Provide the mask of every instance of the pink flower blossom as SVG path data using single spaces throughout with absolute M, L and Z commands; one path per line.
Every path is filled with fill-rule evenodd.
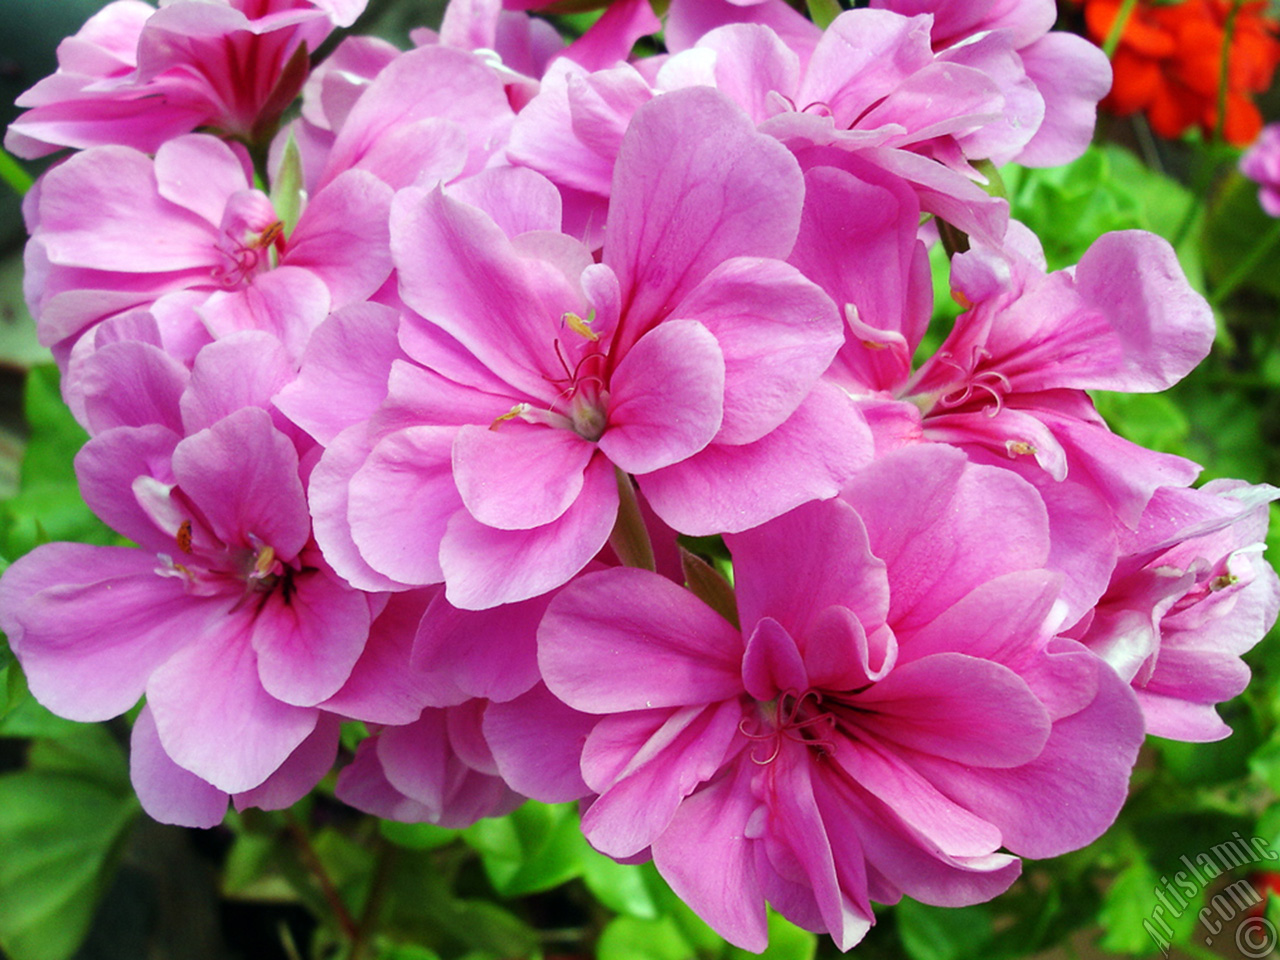
M 77 35 L 59 45 L 59 70 L 20 96 L 17 105 L 31 108 L 9 127 L 4 147 L 19 156 L 32 159 L 65 147 L 79 148 L 118 143 L 152 154 L 168 140 L 201 127 L 264 144 L 305 80 L 309 66 L 307 55 L 337 26 L 349 26 L 366 5 L 363 0 L 174 0 L 157 9 L 137 0 L 117 0 L 92 17 Z
M 923 207 L 964 230 L 997 242 L 1007 221 L 1007 204 L 986 194 L 970 160 L 1009 157 L 1022 148 L 1040 124 L 1044 106 L 1004 35 L 991 34 L 972 44 L 935 54 L 930 45 L 928 17 L 907 18 L 887 11 L 853 10 L 837 18 L 808 53 L 798 51 L 767 26 L 753 23 L 725 25 L 699 38 L 695 46 L 642 73 L 627 65 L 591 74 L 566 64 L 550 72 L 541 93 L 517 118 L 509 152 L 513 162 L 531 167 L 570 189 L 605 195 L 622 131 L 634 110 L 657 94 L 690 86 L 714 86 L 744 109 L 763 131 L 785 143 L 795 153 L 825 146 L 848 160 L 824 159 L 827 166 L 875 165 L 913 187 Z
M 1186 741 L 1218 740 L 1231 733 L 1213 707 L 1241 693 L 1249 681 L 1249 669 L 1239 656 L 1254 646 L 1275 623 L 1280 606 L 1280 581 L 1262 557 L 1270 503 L 1280 492 L 1267 485 L 1252 487 L 1237 481 L 1214 481 L 1199 489 L 1163 487 L 1152 497 L 1136 531 L 1124 538 L 1123 553 L 1102 599 L 1068 634 L 1078 638 L 1135 688 L 1150 734 Z
M 210 828 L 222 823 L 229 800 L 238 812 L 252 807 L 269 810 L 285 809 L 305 797 L 328 772 L 337 757 L 339 721 L 335 716 L 322 713 L 314 729 L 265 781 L 249 790 L 228 794 L 175 763 L 166 752 L 158 734 L 155 719 L 149 707 L 144 707 L 133 725 L 130 752 L 130 772 L 132 783 L 144 810 L 158 822 L 198 828 Z
M 26 250 L 26 291 L 42 342 L 64 359 L 77 338 L 101 320 L 142 306 L 164 316 L 177 312 L 189 326 L 206 326 L 216 337 L 241 329 L 266 329 L 299 354 L 311 329 L 332 310 L 365 298 L 385 282 L 391 270 L 386 221 L 392 189 L 365 170 L 347 170 L 310 199 L 295 229 L 288 235 L 268 196 L 254 188 L 245 153 L 205 134 L 190 134 L 164 143 L 154 160 L 127 146 L 98 147 L 78 154 L 45 174 L 31 203 L 32 237 Z
M 1111 69 L 1108 60 L 1095 44 L 1075 34 L 1051 31 L 1057 17 L 1056 4 L 1048 0 L 871 0 L 871 6 L 910 16 L 929 13 L 933 18 L 931 33 L 934 48 L 940 50 L 960 46 L 992 30 L 1008 35 L 1023 69 L 1044 102 L 1044 120 L 1026 145 L 1012 159 L 1026 166 L 1053 166 L 1067 163 L 1082 155 L 1093 135 L 1097 104 L 1111 88 Z
M 1259 202 L 1265 212 L 1272 217 L 1280 217 L 1280 124 L 1272 124 L 1265 127 L 1254 144 L 1245 152 L 1240 161 L 1240 173 L 1259 184 Z
M 538 595 L 564 583 L 602 549 L 619 506 L 616 471 L 634 475 L 655 513 L 675 529 L 696 534 L 743 529 L 810 499 L 832 495 L 866 456 L 865 428 L 840 392 L 814 386 L 840 341 L 839 321 L 827 297 L 781 260 L 794 240 L 802 189 L 794 160 L 714 91 L 689 90 L 658 100 L 638 113 L 624 141 L 600 264 L 577 242 L 555 234 L 560 204 L 552 186 L 527 170 L 492 171 L 450 191 L 411 189 L 397 195 L 392 228 L 402 299 L 414 312 L 401 323 L 399 345 L 413 361 L 392 361 L 387 400 L 368 428 L 349 427 L 327 451 L 311 482 L 319 537 L 343 576 L 363 584 L 366 568 L 403 585 L 444 581 L 452 603 L 475 609 Z
M 511 790 L 499 775 L 481 729 L 485 700 L 471 700 L 450 708 L 424 710 L 420 718 L 403 726 L 385 727 L 359 744 L 354 761 L 340 772 L 334 794 L 350 806 L 386 819 L 407 822 L 428 822 L 451 828 L 465 827 L 483 817 L 508 814 L 527 799 Z
M 1131 689 L 1078 643 L 1052 638 L 1059 578 L 1041 568 L 1049 553 L 1045 510 L 1033 488 L 1005 471 L 968 464 L 958 451 L 919 447 L 886 456 L 860 472 L 840 500 L 808 504 L 761 527 L 725 538 L 733 557 L 740 629 L 680 587 L 652 573 L 626 568 L 585 575 L 554 597 L 539 632 L 539 659 L 550 690 L 576 710 L 603 715 L 587 738 L 580 763 L 585 784 L 598 794 L 582 821 L 592 845 L 618 858 L 651 852 L 657 867 L 679 895 L 728 940 L 755 951 L 766 946 L 765 902 L 808 929 L 829 932 L 842 950 L 857 944 L 874 920 L 870 901 L 894 903 L 904 894 L 930 904 L 958 906 L 988 899 L 1007 888 L 1020 871 L 1016 856 L 1051 856 L 1083 845 L 1104 831 L 1120 807 L 1142 736 L 1142 720 Z
M 82 450 L 76 461 L 85 500 L 113 526 L 141 548 L 46 544 L 14 563 L 0 580 L 0 622 L 37 698 L 53 712 L 78 720 L 103 720 L 126 711 L 145 693 L 165 757 L 226 795 L 256 789 L 280 767 L 321 722 L 318 705 L 342 688 L 366 643 L 371 617 L 370 599 L 335 578 L 312 541 L 297 452 L 263 409 L 247 406 L 184 438 L 165 425 L 120 426 L 100 434 Z
M 1200 468 L 1185 459 L 1147 450 L 1113 434 L 1093 407 L 1086 390 L 1154 391 L 1166 388 L 1187 374 L 1208 352 L 1215 330 L 1209 305 L 1188 284 L 1168 243 L 1153 235 L 1135 231 L 1108 234 L 1096 241 L 1075 269 L 1046 273 L 1038 241 L 1016 223 L 1002 249 L 976 246 L 952 260 L 953 288 L 968 308 L 937 352 L 911 375 L 911 358 L 925 327 L 886 311 L 889 327 L 879 330 L 852 315 L 849 337 L 830 374 L 854 391 L 867 394 L 867 413 L 881 450 L 923 439 L 960 446 L 980 462 L 1004 465 L 1034 483 L 1049 507 L 1055 550 L 1049 566 L 1068 575 L 1063 595 L 1073 622 L 1102 595 L 1117 557 L 1117 535 L 1135 527 L 1154 491 L 1165 485 L 1190 485 Z M 846 278 L 818 264 L 825 237 L 838 232 L 839 217 L 812 218 L 812 234 L 797 264 L 818 276 L 838 302 L 866 298 Z

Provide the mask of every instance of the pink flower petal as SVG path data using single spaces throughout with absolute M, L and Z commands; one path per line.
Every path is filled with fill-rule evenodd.
M 284 702 L 300 706 L 314 706 L 337 692 L 347 680 L 364 647 L 369 632 L 370 614 L 368 598 L 319 569 L 285 575 L 288 584 L 270 594 L 259 608 L 253 624 L 252 643 L 258 658 L 259 677 L 266 692 Z
M 180 442 L 173 453 L 173 474 L 180 487 L 201 510 L 216 537 L 226 545 L 256 550 L 259 543 L 271 546 L 280 560 L 287 562 L 295 558 L 311 534 L 304 490 L 298 475 L 298 456 L 292 443 L 272 425 L 269 413 L 259 408 L 244 408 Z
M 696 536 L 747 530 L 811 500 L 830 498 L 872 455 L 872 442 L 869 429 L 852 400 L 839 388 L 820 382 L 786 422 L 754 443 L 736 446 L 714 443 L 689 459 L 638 478 L 642 490 L 659 516 L 679 532 Z
M 604 545 L 614 525 L 618 507 L 618 493 L 614 467 L 599 456 L 588 464 L 581 494 L 557 521 L 531 530 L 502 530 L 482 525 L 462 509 L 452 516 L 440 548 L 440 562 L 444 575 L 448 600 L 456 607 L 476 610 L 536 597 L 563 584 L 586 565 Z
M 244 610 L 226 617 L 217 632 L 208 633 L 200 642 L 186 646 L 152 674 L 147 686 L 147 696 L 165 752 L 179 765 L 228 793 L 239 793 L 261 785 L 314 729 L 319 715 L 316 710 L 287 705 L 267 694 L 259 680 L 256 656 L 249 640 L 250 614 Z
M 642 474 L 679 462 L 703 449 L 721 428 L 725 386 L 725 361 L 716 338 L 702 324 L 687 320 L 668 320 L 644 335 L 624 356 L 610 379 L 608 426 L 597 445 L 625 473 Z
M 467 425 L 457 431 L 452 448 L 453 476 L 465 507 L 477 522 L 504 530 L 527 530 L 555 522 L 581 495 L 585 471 L 595 454 L 595 446 L 570 430 L 513 421 L 491 426 Z
M 32 693 L 46 707 L 64 717 L 82 721 L 105 720 L 123 713 L 137 702 L 153 672 L 188 644 L 204 642 L 204 636 L 227 611 L 234 599 L 188 597 L 180 579 L 157 576 L 158 559 L 141 550 L 59 543 L 43 545 L 15 562 L 0 581 L 0 623 L 23 669 Z
M 619 152 L 606 231 L 604 261 L 618 274 L 633 323 L 646 323 L 665 315 L 718 265 L 736 256 L 786 258 L 797 235 L 804 182 L 791 152 L 770 137 L 757 133 L 750 119 L 718 92 L 698 87 L 667 94 L 637 109 Z
M 717 704 L 610 716 L 600 721 L 587 739 L 582 762 L 585 782 L 602 795 L 582 817 L 582 830 L 594 847 L 614 857 L 630 857 L 653 843 L 670 822 L 681 802 L 720 768 L 737 736 L 742 710 L 735 699 Z
M 789 417 L 808 394 L 844 341 L 843 325 L 828 296 L 791 266 L 777 261 L 740 258 L 721 264 L 676 307 L 673 315 L 697 321 L 711 331 L 723 352 L 725 365 L 724 420 L 715 442 L 739 446 L 759 439 Z
M 585 575 L 555 596 L 538 630 L 539 664 L 549 689 L 572 707 L 588 712 L 603 713 L 709 703 L 737 696 L 742 690 L 743 639 L 731 625 L 690 592 L 656 574 L 632 568 L 617 568 Z
M 739 760 L 724 776 L 690 796 L 678 808 L 667 827 L 653 843 L 654 864 L 680 898 L 717 931 L 739 947 L 759 952 L 768 944 L 764 896 L 758 876 L 756 845 L 748 839 L 748 824 L 760 802 L 753 796 L 750 782 L 756 772 L 751 763 Z
M 437 553 L 449 518 L 461 508 L 451 469 L 450 454 L 456 428 L 423 426 L 404 429 L 381 439 L 350 479 L 348 513 L 350 534 L 363 559 L 380 574 L 405 583 L 422 585 L 439 582 L 444 579 Z
M 506 703 L 490 703 L 484 712 L 483 729 L 501 776 L 514 790 L 541 802 L 554 803 L 578 799 L 591 793 L 580 773 L 580 759 L 587 736 L 598 721 L 598 717 L 576 711 L 552 695 L 543 684 L 538 684 L 526 693 Z
M 227 812 L 228 794 L 177 765 L 165 752 L 157 733 L 154 719 L 149 708 L 144 707 L 133 725 L 130 748 L 130 777 L 139 800 L 147 814 L 160 823 L 196 828 L 211 828 L 219 825 Z

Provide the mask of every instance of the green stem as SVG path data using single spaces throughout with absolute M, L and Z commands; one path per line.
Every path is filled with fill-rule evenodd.
M 1224 25 L 1224 36 L 1219 65 L 1219 86 L 1217 98 L 1217 115 L 1211 143 L 1221 143 L 1224 128 L 1227 103 L 1230 56 L 1238 16 L 1243 0 L 1234 0 Z
M 1278 220 L 1260 242 L 1253 245 L 1248 255 L 1240 261 L 1223 282 L 1215 287 L 1208 299 L 1210 303 L 1216 306 L 1228 297 L 1254 270 L 1272 250 L 1280 239 L 1280 220 Z
M 1102 50 L 1109 60 L 1113 58 L 1127 24 L 1137 4 L 1137 0 L 1124 0 L 1102 46 Z
M 1217 160 L 1206 159 L 1214 154 L 1213 147 L 1221 142 L 1225 123 L 1230 54 L 1238 17 L 1243 0 L 1235 0 L 1224 24 L 1224 36 L 1219 68 L 1219 85 L 1217 101 L 1217 115 L 1214 128 L 1209 137 L 1209 150 L 1200 152 L 1194 193 L 1191 201 L 1171 241 L 1174 247 L 1178 249 L 1186 238 L 1198 213 L 1205 203 L 1209 187 L 1219 167 Z
M 33 182 L 32 178 L 26 171 L 8 152 L 0 150 L 0 178 L 21 197 L 30 189 Z
M 381 913 L 382 904 L 389 888 L 392 875 L 392 863 L 396 850 L 380 836 L 377 839 L 377 859 L 369 893 L 359 919 L 348 960 L 364 960 L 377 928 Z
M 609 539 L 610 544 L 621 563 L 628 566 L 654 571 L 656 566 L 652 545 L 638 503 L 634 487 L 630 478 L 624 471 L 615 467 L 620 502 L 617 518 Z
M 1189 202 L 1183 217 L 1173 235 L 1171 239 L 1172 246 L 1176 249 L 1180 248 L 1187 236 L 1204 202 L 1204 195 L 1207 189 L 1207 185 L 1199 183 Z M 1209 178 L 1197 178 L 1206 181 Z
M 966 234 L 946 221 L 938 219 L 936 220 L 940 241 L 949 260 L 957 254 L 968 251 L 970 247 L 969 239 Z
M 327 904 L 346 939 L 355 943 L 358 937 L 358 926 L 339 894 L 337 888 L 316 851 L 304 826 L 292 810 L 284 810 L 284 816 L 289 834 L 296 843 L 299 857 L 305 867 L 316 879 Z

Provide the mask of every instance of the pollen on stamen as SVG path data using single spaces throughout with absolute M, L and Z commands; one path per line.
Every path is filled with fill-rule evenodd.
M 1008 440 L 1006 443 L 1006 448 L 1011 458 L 1021 455 L 1033 455 L 1037 453 L 1037 448 L 1029 442 L 1016 440 Z
M 190 519 L 184 519 L 177 532 L 176 537 L 177 545 L 182 552 L 186 554 L 192 554 L 192 523 Z
M 275 555 L 274 548 L 269 545 L 265 545 L 257 555 L 254 566 L 254 572 L 256 577 L 264 578 L 272 573 L 275 562 Z
M 599 336 L 589 325 L 595 320 L 595 312 L 593 308 L 586 319 L 571 311 L 566 312 L 562 317 L 562 321 L 566 324 L 575 332 L 593 342 L 599 341 Z
M 502 423 L 516 418 L 522 415 L 528 409 L 528 404 L 520 403 L 513 406 L 510 411 L 494 419 L 488 429 L 492 431 L 496 431 Z

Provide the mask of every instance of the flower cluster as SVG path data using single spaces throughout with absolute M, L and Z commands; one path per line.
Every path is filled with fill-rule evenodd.
M 1086 391 L 1158 392 L 1185 376 L 1210 350 L 1214 321 L 1163 239 L 1136 231 L 1102 236 L 1074 268 L 1049 273 L 1038 242 L 985 187 L 989 163 L 1064 163 L 1084 150 L 1109 76 L 1105 59 L 1084 39 L 1050 32 L 1054 4 L 880 0 L 818 29 L 781 0 L 672 0 L 664 24 L 644 0 L 618 0 L 569 47 L 522 3 L 456 0 L 410 52 L 351 36 L 311 70 L 307 51 L 359 11 L 351 0 L 116 0 L 60 48 L 60 71 L 31 90 L 7 143 L 29 154 L 74 147 L 28 194 L 27 296 L 73 412 L 92 436 L 75 461 L 85 501 L 135 548 L 49 543 L 14 563 L 0 582 L 0 621 L 39 701 L 65 717 L 101 721 L 147 701 L 133 729 L 132 778 L 144 806 L 158 820 L 211 827 L 231 804 L 277 809 L 302 797 L 336 764 L 342 721 L 361 720 L 373 733 L 340 762 L 337 796 L 380 817 L 457 826 L 510 811 L 524 799 L 583 800 L 582 828 L 594 847 L 619 859 L 651 858 L 675 890 L 728 940 L 757 951 L 766 946 L 766 905 L 849 949 L 874 922 L 872 901 L 970 905 L 1007 889 L 1025 856 L 1048 857 L 1089 843 L 1116 817 L 1144 733 L 1203 742 L 1229 733 L 1213 708 L 1248 683 L 1241 656 L 1276 620 L 1280 582 L 1259 555 L 1273 488 L 1223 481 L 1195 489 L 1196 464 L 1138 447 L 1109 431 Z M 917 363 L 933 312 L 928 246 L 955 237 L 949 282 L 963 311 L 937 350 Z M 630 60 L 635 40 L 663 29 L 668 53 Z M 301 113 L 275 133 L 296 92 Z
M 1209 136 L 1221 125 L 1222 138 L 1232 145 L 1245 146 L 1255 141 L 1264 123 L 1252 96 L 1267 90 L 1280 59 L 1280 40 L 1277 36 L 1277 23 L 1260 0 L 1187 0 L 1178 3 L 1138 0 L 1123 28 L 1113 61 L 1115 84 L 1101 106 L 1120 116 L 1144 112 L 1156 134 L 1173 139 L 1194 128 Z M 1084 3 L 1089 34 L 1100 44 L 1110 35 L 1122 6 L 1122 0 L 1077 0 Z M 1218 117 L 1225 103 L 1225 117 Z

